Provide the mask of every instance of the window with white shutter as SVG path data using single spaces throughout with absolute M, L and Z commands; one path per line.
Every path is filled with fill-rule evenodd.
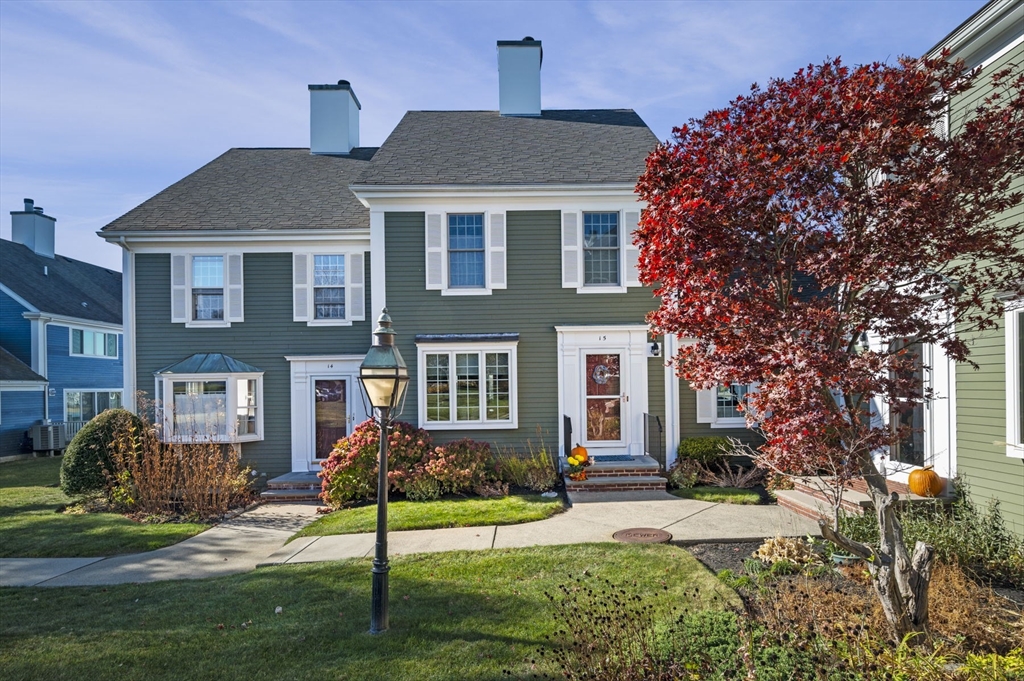
M 171 323 L 182 323 L 189 327 L 226 327 L 244 320 L 244 270 L 243 255 L 239 253 L 221 254 L 186 254 L 174 253 L 170 255 L 171 263 Z
M 507 289 L 507 234 L 505 212 L 475 213 L 454 213 L 426 213 L 424 250 L 425 268 L 425 290 L 439 290 L 442 295 L 490 295 L 494 289 Z
M 349 326 L 354 321 L 365 321 L 366 257 L 364 252 L 346 253 L 293 253 L 293 321 L 305 322 L 307 326 Z

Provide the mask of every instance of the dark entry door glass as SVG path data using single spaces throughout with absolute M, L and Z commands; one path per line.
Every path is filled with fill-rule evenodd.
M 348 417 L 347 404 L 347 380 L 314 380 L 315 402 L 315 458 L 324 459 L 329 456 L 337 441 L 347 436 Z

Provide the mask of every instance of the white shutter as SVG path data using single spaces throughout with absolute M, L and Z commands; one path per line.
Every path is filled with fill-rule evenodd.
M 639 249 L 633 242 L 633 234 L 637 227 L 639 222 L 640 214 L 638 211 L 625 211 L 623 220 L 624 224 L 623 236 L 625 249 L 625 275 L 624 284 L 628 287 L 637 287 L 641 286 L 639 279 L 638 265 L 639 255 Z
M 717 408 L 716 398 L 717 389 L 696 390 L 696 423 L 715 423 Z
M 226 318 L 228 322 L 244 322 L 243 257 L 241 253 L 225 255 L 226 267 Z
M 489 269 L 489 281 L 491 289 L 507 289 L 506 258 L 506 236 L 505 213 L 490 213 Z
M 577 288 L 581 284 L 579 257 L 579 233 L 577 212 L 564 212 L 562 216 L 562 288 Z
M 187 286 L 187 269 L 188 255 L 171 255 L 171 323 L 184 323 L 189 322 Z
M 349 261 L 346 269 L 348 280 L 346 288 L 347 301 L 346 310 L 346 319 L 353 321 L 360 321 L 365 319 L 365 289 L 364 256 L 363 252 L 346 255 Z
M 442 214 L 426 214 L 426 233 L 425 238 L 426 268 L 426 290 L 440 290 L 444 288 L 444 239 L 442 227 Z
M 303 253 L 293 253 L 293 321 L 300 322 L 308 322 L 310 318 L 310 299 L 311 295 L 310 276 L 310 255 Z

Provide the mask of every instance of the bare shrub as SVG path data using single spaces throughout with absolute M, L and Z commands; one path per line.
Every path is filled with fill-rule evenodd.
M 112 470 L 105 469 L 108 498 L 125 510 L 148 515 L 183 515 L 203 519 L 211 519 L 224 515 L 232 508 L 245 502 L 249 496 L 248 481 L 249 469 L 241 466 L 239 452 L 233 447 L 215 442 L 208 438 L 195 442 L 163 443 L 152 424 L 144 419 L 140 427 L 128 422 L 116 431 L 110 454 Z

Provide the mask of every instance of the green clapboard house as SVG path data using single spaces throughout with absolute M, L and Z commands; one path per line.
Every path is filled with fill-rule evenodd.
M 597 455 L 649 455 L 671 462 L 680 438 L 711 434 L 751 438 L 736 407 L 743 388 L 693 392 L 665 364 L 677 341 L 651 336 L 644 317 L 657 303 L 650 288 L 639 285 L 631 235 L 641 212 L 633 187 L 658 139 L 633 110 L 542 110 L 540 104 L 541 42 L 528 39 L 498 42 L 499 111 L 409 111 L 379 149 L 359 147 L 360 104 L 349 82 L 310 86 L 310 149 L 232 149 L 106 226 L 100 236 L 123 247 L 125 294 L 125 392 L 155 402 L 165 437 L 200 437 L 238 444 L 246 463 L 268 475 L 316 470 L 335 442 L 367 417 L 355 378 L 380 309 L 388 307 L 412 378 L 401 419 L 430 430 L 436 442 L 466 437 L 520 450 L 542 444 L 563 454 L 578 441 Z
M 951 448 L 941 456 L 951 461 L 952 471 L 968 481 L 974 501 L 982 505 L 997 499 L 1009 527 L 1018 534 L 1024 535 L 1024 272 L 1020 272 L 1020 289 L 1013 291 L 991 291 L 1005 305 L 1005 315 L 998 329 L 972 336 L 972 360 L 979 365 L 978 371 L 966 363 L 955 366 L 955 386 L 950 400 L 955 405 L 953 418 L 946 424 L 935 424 L 936 428 L 945 427 L 951 434 Z M 1024 3 L 1020 0 L 996 0 L 987 4 L 930 51 L 934 57 L 949 49 L 951 59 L 962 59 L 970 66 L 982 67 L 978 86 L 949 105 L 949 132 L 954 135 L 975 104 L 991 93 L 989 74 L 1008 68 L 1024 69 Z M 1019 206 L 1001 220 L 1018 222 L 1024 219 L 1024 209 Z M 1024 191 L 1024 177 L 1016 177 L 1010 191 Z

